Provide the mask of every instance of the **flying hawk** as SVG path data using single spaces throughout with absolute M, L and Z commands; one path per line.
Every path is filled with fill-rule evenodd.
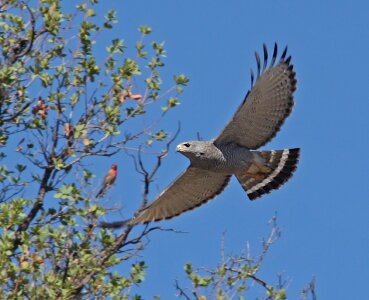
M 127 222 L 131 225 L 169 219 L 200 206 L 221 193 L 229 183 L 231 177 L 235 175 L 251 201 L 280 187 L 290 179 L 297 166 L 300 148 L 282 150 L 260 151 L 256 150 L 271 140 L 280 129 L 285 120 L 290 114 L 294 104 L 293 93 L 296 89 L 296 80 L 290 55 L 286 59 L 287 51 L 287 46 L 276 64 L 278 44 L 275 44 L 273 54 L 269 65 L 267 47 L 263 45 L 264 56 L 262 66 L 259 54 L 255 53 L 257 64 L 257 72 L 255 84 L 253 72 L 251 70 L 251 88 L 233 117 L 217 137 L 209 141 L 190 141 L 179 144 L 176 150 L 190 160 L 190 166 L 178 177 L 153 201 L 134 218 Z

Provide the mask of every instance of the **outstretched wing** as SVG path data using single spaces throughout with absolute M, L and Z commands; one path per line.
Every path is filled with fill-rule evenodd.
M 206 202 L 222 192 L 229 182 L 231 175 L 221 174 L 189 166 L 190 167 L 183 173 L 166 189 L 148 206 L 135 218 L 130 221 L 129 224 L 145 223 L 172 218 L 206 203 Z
M 233 142 L 251 149 L 256 149 L 264 145 L 272 139 L 280 129 L 284 121 L 290 114 L 294 105 L 293 97 L 293 93 L 296 89 L 296 80 L 290 55 L 286 60 L 287 46 L 285 49 L 278 63 L 274 66 L 277 55 L 277 45 L 275 43 L 273 55 L 270 65 L 267 68 L 268 60 L 267 46 L 263 45 L 264 53 L 264 60 L 262 69 L 258 53 L 255 53 L 258 69 L 256 82 L 253 86 L 254 76 L 251 70 L 251 89 L 247 94 L 243 102 L 231 120 L 216 139 L 214 140 L 215 144 L 220 144 Z

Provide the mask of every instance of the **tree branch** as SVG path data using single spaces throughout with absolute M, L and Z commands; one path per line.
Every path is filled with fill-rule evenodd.
M 48 169 L 45 169 L 43 177 L 41 182 L 40 187 L 36 201 L 33 205 L 32 209 L 31 210 L 26 217 L 23 222 L 18 228 L 15 234 L 15 238 L 13 242 L 13 247 L 12 252 L 13 254 L 21 243 L 22 237 L 22 233 L 26 231 L 35 217 L 36 217 L 37 213 L 42 209 L 45 196 L 49 189 L 48 185 L 48 181 L 50 177 L 52 171 L 51 168 L 46 168 Z

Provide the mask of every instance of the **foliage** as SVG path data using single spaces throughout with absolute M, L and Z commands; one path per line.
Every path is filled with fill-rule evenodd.
M 110 297 L 129 297 L 131 286 L 142 282 L 146 266 L 142 263 L 135 263 L 125 276 L 109 271 L 111 267 L 131 258 L 143 247 L 141 238 L 158 227 L 143 230 L 132 236 L 130 226 L 117 236 L 108 230 L 98 228 L 97 219 L 107 213 L 105 209 L 91 193 L 89 189 L 93 184 L 93 174 L 84 162 L 90 157 L 114 156 L 129 147 L 137 149 L 137 145 L 150 146 L 155 142 L 164 143 L 162 157 L 169 148 L 170 133 L 161 129 L 154 131 L 155 127 L 168 112 L 179 104 L 178 97 L 189 80 L 183 75 L 174 75 L 172 84 L 163 90 L 160 71 L 164 66 L 165 49 L 163 43 L 146 41 L 152 30 L 147 26 L 138 27 L 137 42 L 131 50 L 121 37 L 114 39 L 104 48 L 104 44 L 95 42 L 107 31 L 113 29 L 117 22 L 115 11 L 108 11 L 103 20 L 98 18 L 97 1 L 86 1 L 74 7 L 56 0 L 44 0 L 35 2 L 4 1 L 0 6 L 0 45 L 2 53 L 0 60 L 0 143 L 2 147 L 0 173 L 1 194 L 0 215 L 1 234 L 0 243 L 0 298 L 7 298 L 59 298 L 67 298 L 88 295 L 99 298 Z M 150 113 L 152 123 L 140 128 L 134 121 Z M 12 169 L 8 159 L 9 153 L 18 156 L 20 163 Z M 147 179 L 147 192 L 151 180 Z
M 224 300 L 237 299 L 242 300 L 249 297 L 249 292 L 259 286 L 264 290 L 265 296 L 257 299 L 272 300 L 282 300 L 287 299 L 287 282 L 283 279 L 282 274 L 278 275 L 278 282 L 274 286 L 261 279 L 258 274 L 261 270 L 264 259 L 270 248 L 280 237 L 281 231 L 277 224 L 275 215 L 269 223 L 273 226 L 267 239 L 263 239 L 262 244 L 262 251 L 258 257 L 253 257 L 249 248 L 240 255 L 225 255 L 224 246 L 224 239 L 222 245 L 221 261 L 217 267 L 213 268 L 204 267 L 195 270 L 190 262 L 185 265 L 185 271 L 187 278 L 190 282 L 191 288 L 182 288 L 177 280 L 176 284 L 179 298 L 202 300 L 211 299 Z M 316 300 L 314 282 L 313 280 L 308 288 L 303 290 L 300 298 L 305 300 L 311 295 L 313 300 Z

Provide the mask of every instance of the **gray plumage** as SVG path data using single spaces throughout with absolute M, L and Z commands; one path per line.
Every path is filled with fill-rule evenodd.
M 271 63 L 267 66 L 268 54 L 267 49 L 264 44 L 264 61 L 261 67 L 260 57 L 256 52 L 257 68 L 257 73 L 255 85 L 253 72 L 251 76 L 251 89 L 231 120 L 214 140 L 208 141 L 191 141 L 182 143 L 177 146 L 177 151 L 187 157 L 191 163 L 187 170 L 182 174 L 150 204 L 139 213 L 137 217 L 128 222 L 131 224 L 144 223 L 172 218 L 184 212 L 198 207 L 222 192 L 229 182 L 231 176 L 235 175 L 251 200 L 255 199 L 280 187 L 290 178 L 297 165 L 299 156 L 299 149 L 292 149 L 265 151 L 252 151 L 264 145 L 274 137 L 292 110 L 293 104 L 293 93 L 296 88 L 295 72 L 291 63 L 291 56 L 286 59 L 287 47 L 284 51 L 278 63 L 274 66 L 277 56 L 277 45 L 275 44 Z

